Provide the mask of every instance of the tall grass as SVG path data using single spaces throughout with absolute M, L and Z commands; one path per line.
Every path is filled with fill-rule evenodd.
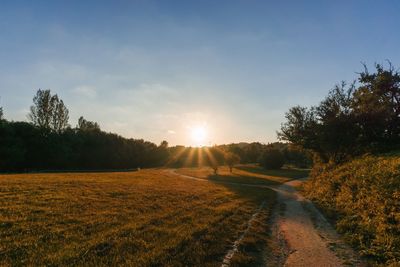
M 306 183 L 304 188 L 307 196 L 318 204 L 331 218 L 335 220 L 338 231 L 344 234 L 347 240 L 357 247 L 362 254 L 376 262 L 388 264 L 400 261 L 400 157 L 395 154 L 378 156 L 365 156 L 339 166 L 323 166 L 315 167 L 311 174 L 311 179 Z

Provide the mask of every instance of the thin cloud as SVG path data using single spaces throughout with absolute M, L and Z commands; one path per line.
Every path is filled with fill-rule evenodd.
M 79 95 L 80 96 L 82 96 L 90 98 L 95 98 L 97 96 L 97 92 L 95 88 L 91 86 L 79 86 L 75 88 L 74 87 L 73 92 Z

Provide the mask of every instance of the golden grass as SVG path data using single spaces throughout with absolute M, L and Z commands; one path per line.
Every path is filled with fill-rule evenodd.
M 394 152 L 386 155 L 366 155 L 337 166 L 331 165 L 318 165 L 314 167 L 310 180 L 304 186 L 304 192 L 309 199 L 313 200 L 334 223 L 338 231 L 344 234 L 347 241 L 359 250 L 360 254 L 371 260 L 373 264 L 379 263 L 385 266 L 400 266 L 400 157 L 398 153 Z
M 266 222 L 276 194 L 268 189 L 253 188 L 184 179 L 166 171 L 153 169 L 136 172 L 116 173 L 64 173 L 0 175 L 0 266 L 53 265 L 98 266 L 122 265 L 137 266 L 220 266 L 223 257 L 234 241 L 246 227 L 246 223 L 264 199 L 267 204 L 262 221 L 255 226 L 264 232 L 264 236 L 251 236 L 258 247 L 265 241 Z M 251 257 L 251 248 L 247 248 L 249 252 L 234 264 L 253 265 L 259 260 L 259 255 Z

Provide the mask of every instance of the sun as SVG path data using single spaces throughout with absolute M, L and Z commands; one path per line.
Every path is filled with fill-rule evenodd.
M 208 134 L 207 130 L 205 126 L 194 126 L 196 127 L 192 127 L 190 131 L 191 138 L 194 143 L 196 146 L 200 146 L 205 145 Z

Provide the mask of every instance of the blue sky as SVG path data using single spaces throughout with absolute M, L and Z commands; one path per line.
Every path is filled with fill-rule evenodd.
M 8 120 L 25 120 L 37 88 L 50 89 L 63 99 L 70 111 L 70 124 L 75 127 L 79 115 L 98 122 L 104 130 L 118 133 L 126 137 L 141 138 L 158 143 L 165 139 L 172 144 L 194 144 L 189 135 L 190 129 L 199 125 L 208 128 L 207 144 L 249 141 L 271 142 L 276 140 L 276 133 L 284 119 L 284 114 L 292 105 L 316 105 L 335 84 L 343 80 L 351 81 L 362 68 L 361 61 L 370 65 L 390 59 L 395 66 L 400 67 L 400 17 L 400 2 L 396 1 L 227 1 L 142 1 L 0 1 L 0 103 Z

